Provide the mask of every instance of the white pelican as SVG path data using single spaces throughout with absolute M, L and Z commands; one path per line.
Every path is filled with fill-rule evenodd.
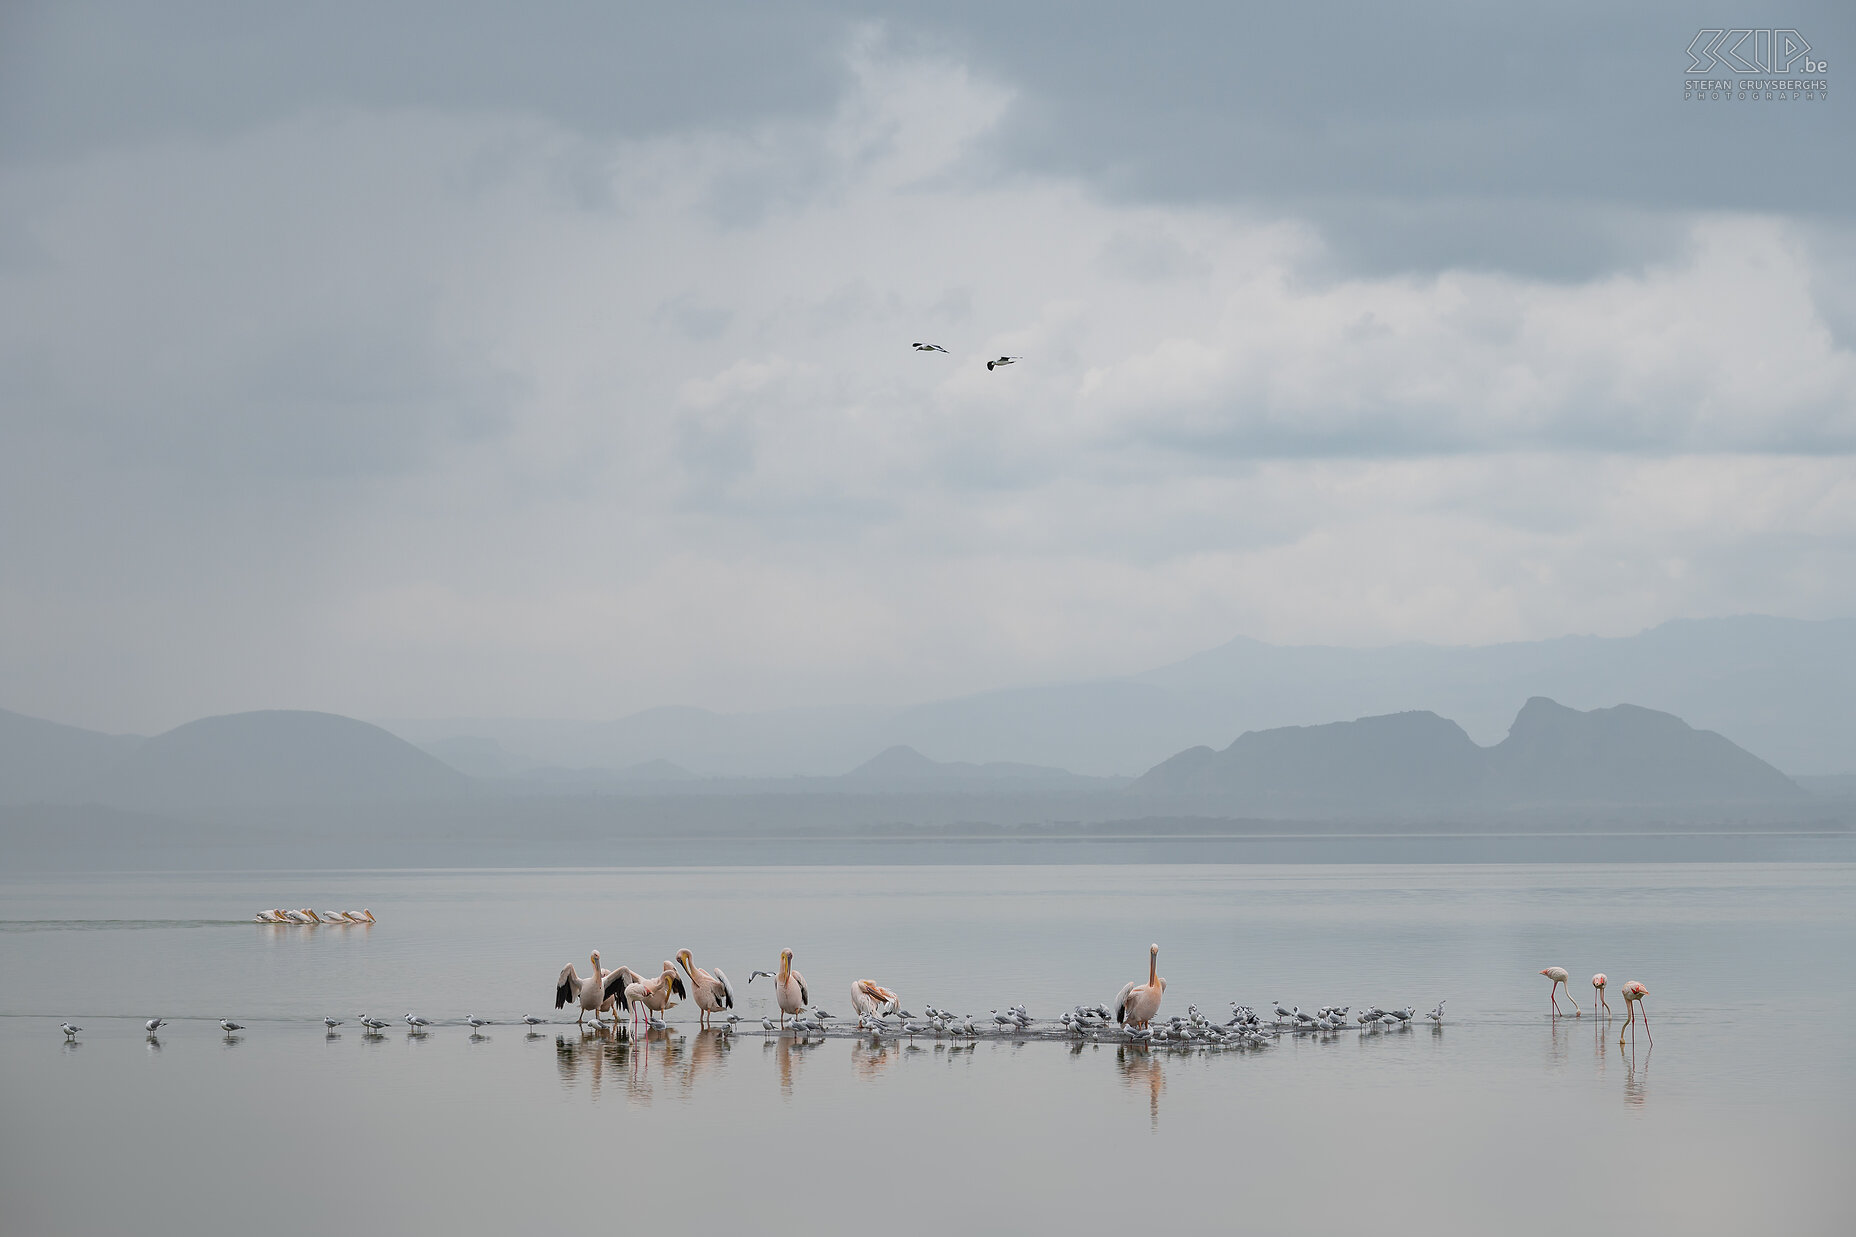
M 898 994 L 867 979 L 859 979 L 851 987 L 851 998 L 852 1004 L 860 1018 L 870 1018 L 881 1012 L 897 1013 L 900 1009 Z
M 777 975 L 757 970 L 750 978 L 750 983 L 758 976 L 765 975 L 773 979 L 776 999 L 781 1014 L 780 1025 L 784 1027 L 786 1015 L 796 1015 L 810 1003 L 808 994 L 803 976 L 791 967 L 793 951 L 789 948 L 782 951 L 780 969 Z
M 625 988 L 639 978 L 629 967 L 621 966 L 610 973 L 601 969 L 599 951 L 593 950 L 590 955 L 591 973 L 585 980 L 580 977 L 571 963 L 565 966 L 558 977 L 555 1009 L 563 1008 L 569 1000 L 576 1000 L 581 1010 L 578 1022 L 583 1025 L 586 1013 L 593 1012 L 597 1023 L 600 1013 L 616 1002 L 621 1007 L 626 1006 Z
M 1116 999 L 1114 1014 L 1117 1022 L 1144 1029 L 1158 1012 L 1167 981 L 1157 976 L 1157 963 L 1158 945 L 1153 943 L 1150 947 L 1150 973 L 1146 986 L 1131 982 L 1124 986 Z
M 692 952 L 686 948 L 679 951 L 677 959 L 689 977 L 692 999 L 699 1009 L 699 1025 L 707 1025 L 710 1015 L 735 1006 L 732 988 L 725 974 L 718 968 L 713 973 L 694 967 Z
M 1550 993 L 1552 1012 L 1556 1016 L 1562 1013 L 1557 1004 L 1557 991 L 1561 985 L 1566 985 L 1570 996 L 1569 973 L 1563 967 L 1551 966 L 1537 972 L 1553 981 Z M 1574 1017 L 1583 1015 L 1580 1007 L 1574 1001 Z
M 353 911 L 343 912 L 352 923 L 371 925 L 376 921 L 369 910 L 364 909 L 358 912 Z
M 688 995 L 682 980 L 672 962 L 664 960 L 660 975 L 652 981 L 635 980 L 624 989 L 624 994 L 633 1012 L 635 1026 L 638 1018 L 638 1008 L 641 1004 L 648 1011 L 661 1014 L 674 1004 L 672 997 L 684 998 Z
M 264 923 L 277 923 L 286 922 L 283 910 L 260 910 L 254 917 L 254 921 Z

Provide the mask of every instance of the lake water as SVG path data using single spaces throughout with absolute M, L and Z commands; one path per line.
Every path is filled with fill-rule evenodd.
M 514 1232 L 587 1222 L 786 1232 L 1122 1232 L 1164 1224 L 1313 1231 L 1547 1233 L 1578 1224 L 1684 1233 L 1846 1232 L 1855 1203 L 1856 1073 L 1845 1045 L 1856 1010 L 1856 864 L 1012 866 L 239 873 L 0 878 L 0 1232 L 11 1234 L 404 1231 Z M 1285 1039 L 1265 1051 L 1191 1052 L 1102 1044 L 764 1039 L 756 1024 L 772 993 L 745 977 L 790 945 L 818 1003 L 847 1014 L 850 981 L 870 976 L 923 1003 L 979 1014 L 1018 1001 L 1046 1018 L 1144 975 L 1149 941 L 1160 943 L 1167 1013 L 1251 1004 L 1449 1005 L 1443 1027 Z M 733 977 L 756 1028 L 725 1045 L 679 1006 L 672 1035 L 626 1046 L 554 1025 L 534 1034 L 508 1021 L 552 1010 L 554 975 L 590 951 L 648 972 L 684 946 Z M 1617 1045 L 1620 1020 L 1550 1019 L 1544 965 L 1570 968 L 1576 1000 L 1589 1003 L 1591 973 L 1645 983 L 1655 1039 Z M 243 922 L 260 906 L 371 907 L 375 928 L 274 928 Z M 394 1020 L 409 1010 L 445 1023 L 423 1036 L 358 1034 L 361 1010 Z M 501 1022 L 476 1038 L 457 1021 L 472 1013 Z M 140 1022 L 158 1014 L 173 1024 L 148 1041 Z M 67 1017 L 86 1029 L 67 1045 L 55 1024 Z M 324 1013 L 349 1021 L 325 1036 Z

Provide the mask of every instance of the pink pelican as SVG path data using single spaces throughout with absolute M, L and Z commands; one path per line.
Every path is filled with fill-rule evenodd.
M 1557 1004 L 1557 991 L 1560 985 L 1567 985 L 1570 999 L 1569 974 L 1564 967 L 1551 966 L 1538 971 L 1540 975 L 1550 978 L 1553 982 L 1550 997 L 1553 1015 L 1563 1014 Z M 1574 1016 L 1582 1016 L 1582 1011 L 1575 1002 L 1574 1007 Z
M 1148 982 L 1143 986 L 1131 981 L 1119 993 L 1115 1003 L 1115 1021 L 1139 1028 L 1145 1028 L 1158 1012 L 1166 984 L 1165 980 L 1157 976 L 1157 957 L 1159 948 L 1157 943 L 1150 945 L 1150 970 Z
M 689 977 L 692 997 L 700 1012 L 699 1025 L 707 1026 L 710 1015 L 734 1007 L 732 988 L 724 973 L 718 968 L 713 973 L 694 967 L 692 952 L 686 948 L 679 951 L 677 959 Z
M 1591 982 L 1595 990 L 1595 1002 L 1594 1012 L 1597 1017 L 1601 1004 L 1605 1014 L 1610 1015 L 1608 1003 L 1605 999 L 1605 991 L 1608 981 L 1607 976 L 1602 972 L 1594 975 Z
M 1627 981 L 1621 989 L 1630 1016 L 1626 1026 L 1633 1029 L 1640 1003 L 1648 994 L 1648 988 L 1639 981 Z M 1643 1009 L 1643 1018 L 1647 1037 L 1650 1035 L 1647 1016 L 1647 1009 Z M 1624 1028 L 1620 1028 L 1620 1046 L 1624 1041 Z M 1653 1037 L 1649 1038 L 1653 1046 Z
M 673 963 L 667 960 L 662 963 L 662 971 L 656 979 L 649 981 L 638 979 L 625 987 L 624 994 L 632 1010 L 635 1029 L 640 1006 L 655 1013 L 663 1013 L 674 1004 L 672 997 L 685 998 L 687 994 L 684 984 Z
M 810 1004 L 809 996 L 803 976 L 791 967 L 793 951 L 788 948 L 782 950 L 780 968 L 778 974 L 762 971 L 755 971 L 750 975 L 749 984 L 757 977 L 764 975 L 774 980 L 776 1002 L 780 1011 L 780 1024 L 783 1029 L 787 1015 L 797 1015 Z
M 582 980 L 571 963 L 565 966 L 558 977 L 555 1008 L 560 1010 L 571 999 L 580 1006 L 579 1024 L 583 1024 L 586 1013 L 593 1012 L 597 1023 L 601 1011 L 605 1010 L 616 1001 L 621 1006 L 625 1005 L 624 995 L 628 985 L 639 978 L 630 968 L 622 966 L 613 971 L 605 971 L 600 967 L 600 953 L 595 949 L 590 954 L 591 974 Z
M 895 1013 L 900 1012 L 899 997 L 896 993 L 870 980 L 860 979 L 853 984 L 851 990 L 851 1002 L 860 1019 L 869 1018 L 884 1012 Z

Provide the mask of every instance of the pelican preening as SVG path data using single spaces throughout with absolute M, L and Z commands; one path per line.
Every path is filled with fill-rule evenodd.
M 860 1018 L 874 1018 L 886 1013 L 900 1013 L 899 996 L 894 992 L 868 979 L 860 979 L 853 984 L 851 990 L 851 1003 Z
M 1634 1036 L 1634 1026 L 1641 1002 L 1650 992 L 1642 982 L 1632 980 L 1625 983 L 1621 989 L 1630 1016 L 1625 1028 L 1620 1029 L 1619 1045 L 1623 1045 L 1625 1029 L 1630 1028 Z M 1642 1014 L 1647 1037 L 1650 1036 L 1646 1007 Z M 1653 1037 L 1649 1038 L 1653 1046 Z
M 1595 1000 L 1594 1011 L 1595 1017 L 1599 1015 L 1601 1004 L 1606 1015 L 1610 1014 L 1608 1003 L 1605 999 L 1605 991 L 1608 981 L 1607 976 L 1602 972 L 1594 975 L 1591 982 L 1595 992 Z
M 1552 980 L 1550 995 L 1553 1015 L 1558 1015 L 1562 1013 L 1557 1004 L 1557 991 L 1561 985 L 1567 985 L 1570 999 L 1569 974 L 1565 968 L 1554 966 L 1541 969 L 1538 973 Z M 1574 1002 L 1574 1017 L 1582 1016 L 1582 1009 Z
M 809 997 L 803 976 L 792 968 L 793 951 L 789 948 L 782 950 L 779 974 L 756 970 L 750 977 L 749 984 L 757 977 L 764 975 L 774 980 L 776 1002 L 780 1011 L 780 1024 L 783 1029 L 787 1015 L 796 1016 L 810 1004 Z
M 699 1025 L 707 1026 L 710 1015 L 734 1008 L 734 996 L 727 977 L 718 967 L 713 974 L 694 966 L 691 951 L 686 948 L 678 952 L 677 959 L 689 977 L 692 997 L 700 1012 Z
M 1129 982 L 1117 996 L 1114 1012 L 1116 1022 L 1145 1029 L 1158 1012 L 1167 981 L 1157 975 L 1157 958 L 1159 947 L 1157 943 L 1150 946 L 1150 972 L 1146 985 Z
M 659 976 L 649 981 L 635 979 L 623 989 L 624 1002 L 632 1012 L 635 1028 L 638 1022 L 640 1006 L 651 1015 L 660 1015 L 674 1004 L 673 998 L 686 998 L 688 993 L 672 962 L 664 960 Z
M 585 980 L 580 977 L 571 963 L 563 968 L 557 980 L 555 1009 L 563 1008 L 570 1000 L 577 1001 L 581 1011 L 578 1022 L 583 1025 L 586 1014 L 591 1011 L 598 1023 L 600 1013 L 609 1010 L 615 1003 L 620 1009 L 630 1008 L 625 992 L 628 986 L 638 981 L 638 974 L 625 965 L 609 972 L 601 970 L 599 951 L 593 950 L 590 955 L 591 973 Z

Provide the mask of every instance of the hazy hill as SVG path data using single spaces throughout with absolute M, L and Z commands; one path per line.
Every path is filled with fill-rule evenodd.
M 142 811 L 203 812 L 256 804 L 339 804 L 417 801 L 460 796 L 468 790 L 469 779 L 387 731 L 367 723 L 332 714 L 294 711 L 261 711 L 200 719 L 146 740 L 80 797 L 106 805 Z
M 846 774 L 842 781 L 858 789 L 918 790 L 939 788 L 1030 789 L 1035 788 L 1074 789 L 1103 786 L 1113 780 L 1080 776 L 1060 768 L 1008 762 L 937 762 L 904 744 L 890 747 Z
M 72 787 L 97 780 L 145 741 L 138 736 L 108 735 L 0 710 L 0 803 L 57 802 Z
M 652 709 L 610 722 L 498 720 L 394 722 L 389 727 L 421 744 L 459 735 L 489 735 L 523 765 L 622 766 L 663 758 L 711 777 L 829 776 L 864 758 L 874 745 L 906 745 L 954 762 L 1051 765 L 1084 774 L 1134 774 L 1194 744 L 1223 744 L 1241 732 L 1422 709 L 1453 719 L 1479 744 L 1501 739 L 1516 701 L 1542 695 L 1585 710 L 1628 699 L 1718 732 L 1790 774 L 1856 773 L 1856 619 L 1810 621 L 1748 616 L 1670 622 L 1630 637 L 1573 636 L 1543 641 L 1456 647 L 1411 644 L 1364 649 L 1272 645 L 1242 638 L 1165 667 L 1124 678 L 1007 689 L 886 711 L 821 709 L 737 714 L 682 708 Z
M 1409 712 L 1323 725 L 1246 732 L 1221 752 L 1200 746 L 1163 761 L 1130 788 L 1135 796 L 1187 801 L 1227 811 L 1300 814 L 1477 806 L 1506 809 L 1548 804 L 1615 804 L 1768 803 L 1799 799 L 1805 794 L 1779 771 L 1715 733 L 1693 729 L 1675 716 L 1631 705 L 1581 712 L 1538 697 L 1526 702 L 1502 743 L 1480 748 L 1457 724 L 1429 712 Z

